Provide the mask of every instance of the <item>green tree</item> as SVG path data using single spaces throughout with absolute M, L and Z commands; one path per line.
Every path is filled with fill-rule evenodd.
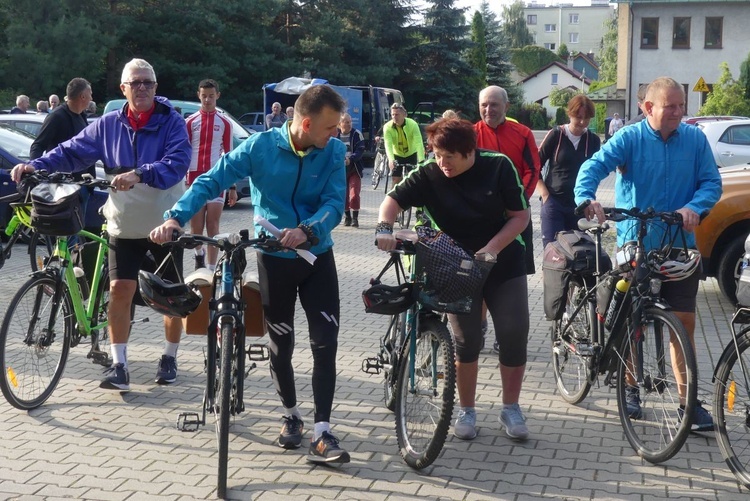
M 722 62 L 719 66 L 721 70 L 721 74 L 718 80 L 713 87 L 713 91 L 709 93 L 706 102 L 699 110 L 698 115 L 725 115 L 750 116 L 750 101 L 747 100 L 744 95 L 745 90 L 739 82 L 733 79 L 732 75 L 726 62 Z
M 515 68 L 511 62 L 511 53 L 499 21 L 486 0 L 483 0 L 480 6 L 480 11 L 485 27 L 486 50 L 487 56 L 487 72 L 486 85 L 498 85 L 506 90 L 511 103 L 523 103 L 523 89 L 513 81 L 512 74 Z
M 471 28 L 471 40 L 473 44 L 470 48 L 467 54 L 467 60 L 470 66 L 476 70 L 475 78 L 472 83 L 475 89 L 480 90 L 486 86 L 487 78 L 487 53 L 486 32 L 484 22 L 480 12 L 476 11 L 472 19 Z
M 413 52 L 414 57 L 407 68 L 413 78 L 402 90 L 421 101 L 433 101 L 438 109 L 452 108 L 462 110 L 473 109 L 477 96 L 476 89 L 472 86 L 477 70 L 469 66 L 464 56 L 469 46 L 468 27 L 465 22 L 462 10 L 455 7 L 455 0 L 431 0 L 425 13 L 424 23 L 418 28 L 420 43 Z
M 561 43 L 557 51 L 557 55 L 562 61 L 567 62 L 567 61 L 571 54 L 566 44 L 565 43 Z
M 562 88 L 555 86 L 550 92 L 549 96 L 550 104 L 557 107 L 565 107 L 570 99 L 580 92 L 567 88 Z
M 533 45 L 529 45 L 519 49 L 511 49 L 512 56 L 511 60 L 521 75 L 528 75 L 533 73 L 554 61 L 563 62 L 554 52 L 545 48 Z
M 740 70 L 740 74 L 739 81 L 741 85 L 744 90 L 744 95 L 745 99 L 750 99 L 750 53 L 747 58 L 741 63 Z
M 509 45 L 512 48 L 521 48 L 534 43 L 533 37 L 528 29 L 524 15 L 524 3 L 520 0 L 515 0 L 512 4 L 503 7 L 502 18 L 502 28 Z
M 599 64 L 599 74 L 598 78 L 600 82 L 605 82 L 609 84 L 616 82 L 617 78 L 617 45 L 618 41 L 617 26 L 618 21 L 616 9 L 612 18 L 609 18 L 604 21 L 604 34 L 600 43 Z

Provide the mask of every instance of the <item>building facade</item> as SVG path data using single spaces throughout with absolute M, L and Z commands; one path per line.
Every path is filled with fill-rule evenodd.
M 734 79 L 739 77 L 741 63 L 747 58 L 750 51 L 748 32 L 750 25 L 750 1 L 740 0 L 611 0 L 618 5 L 618 63 L 617 88 L 625 90 L 625 108 L 628 115 L 635 116 L 638 112 L 636 95 L 639 85 L 650 82 L 660 76 L 670 76 L 682 84 L 686 91 L 686 115 L 695 115 L 705 100 L 707 92 L 721 75 L 720 62 L 727 62 Z M 706 86 L 696 85 L 702 80 Z
M 589 54 L 598 55 L 602 38 L 604 33 L 604 22 L 613 16 L 614 8 L 605 1 L 592 1 L 592 6 L 574 6 L 562 3 L 556 6 L 547 6 L 533 2 L 526 4 L 524 11 L 527 26 L 534 38 L 534 44 L 556 52 L 561 44 L 565 44 L 571 53 L 578 52 Z

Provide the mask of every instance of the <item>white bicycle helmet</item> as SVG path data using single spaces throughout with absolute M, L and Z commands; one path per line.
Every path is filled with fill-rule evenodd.
M 699 268 L 701 260 L 701 256 L 698 250 L 694 249 L 687 249 L 686 253 L 683 249 L 675 257 L 668 257 L 662 260 L 651 260 L 651 270 L 662 276 L 662 281 L 678 281 L 683 280 L 689 277 Z

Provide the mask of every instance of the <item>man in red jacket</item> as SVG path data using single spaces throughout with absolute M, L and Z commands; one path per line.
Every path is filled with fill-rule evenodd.
M 474 125 L 477 136 L 477 142 L 478 148 L 496 151 L 504 154 L 510 158 L 523 182 L 525 196 L 529 201 L 535 189 L 540 173 L 540 161 L 537 147 L 532 131 L 527 127 L 517 122 L 506 119 L 506 113 L 509 106 L 507 92 L 499 86 L 488 86 L 479 93 L 479 107 L 481 120 Z M 525 261 L 527 274 L 535 274 L 533 246 L 533 230 L 531 222 L 521 235 L 526 247 L 526 257 Z

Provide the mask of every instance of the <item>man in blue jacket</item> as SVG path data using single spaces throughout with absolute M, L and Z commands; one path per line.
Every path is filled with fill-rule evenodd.
M 128 100 L 122 109 L 107 114 L 69 140 L 62 143 L 40 158 L 14 167 L 11 177 L 18 182 L 22 173 L 40 169 L 71 172 L 81 171 L 101 159 L 106 174 L 117 191 L 111 193 L 104 209 L 110 237 L 109 270 L 111 283 L 108 316 L 113 364 L 100 386 L 107 389 L 130 391 L 127 360 L 127 345 L 130 327 L 132 302 L 137 286 L 138 271 L 149 250 L 158 263 L 168 255 L 169 250 L 148 240 L 149 231 L 161 222 L 161 216 L 184 192 L 183 179 L 189 167 L 191 151 L 184 120 L 164 97 L 155 97 L 157 85 L 155 73 L 151 65 L 143 59 L 132 59 L 123 69 L 120 89 Z M 165 317 L 165 348 L 157 370 L 156 383 L 169 384 L 176 380 L 176 355 L 182 331 L 181 318 Z M 178 271 L 182 272 L 182 253 L 176 250 L 173 254 L 176 266 L 166 265 L 164 279 L 180 282 Z
M 590 159 L 583 164 L 579 172 L 574 190 L 576 205 L 591 200 L 585 212 L 587 218 L 603 222 L 605 217 L 601 204 L 595 200 L 597 185 L 617 168 L 615 191 L 616 207 L 645 209 L 652 207 L 657 211 L 675 211 L 681 214 L 688 247 L 695 248 L 694 230 L 700 221 L 700 216 L 711 209 L 721 196 L 721 180 L 707 138 L 697 127 L 687 126 L 681 122 L 685 106 L 685 96 L 683 86 L 669 77 L 660 77 L 649 84 L 643 108 L 645 120 L 622 129 L 615 135 Z M 696 297 L 701 273 L 695 273 L 683 281 L 662 283 L 661 294 L 685 327 L 694 346 L 695 313 Z M 635 239 L 637 222 L 630 220 L 617 223 L 617 245 L 621 248 L 626 241 Z M 696 409 L 693 431 L 713 431 L 713 421 L 709 413 L 699 405 Z M 628 388 L 627 406 L 630 416 L 637 419 L 642 415 L 638 387 Z M 645 239 L 646 250 L 659 248 L 664 230 L 657 225 L 652 225 Z
M 270 355 L 271 374 L 284 407 L 283 426 L 277 443 L 286 450 L 300 448 L 303 431 L 303 422 L 298 408 L 292 360 L 294 345 L 294 312 L 297 295 L 307 316 L 313 361 L 314 431 L 307 460 L 319 463 L 346 463 L 350 455 L 340 447 L 330 428 L 330 417 L 336 382 L 336 359 L 339 324 L 339 291 L 331 233 L 343 216 L 345 189 L 345 145 L 337 139 L 339 121 L 346 108 L 345 101 L 328 85 L 314 85 L 300 95 L 295 104 L 293 120 L 265 132 L 253 135 L 232 151 L 222 157 L 211 170 L 196 179 L 182 198 L 165 215 L 166 222 L 151 232 L 152 241 L 161 242 L 170 241 L 174 230 L 179 230 L 205 203 L 243 177 L 250 177 L 254 214 L 265 218 L 281 230 L 280 241 L 284 246 L 294 248 L 307 241 L 313 243 L 311 251 L 317 258 L 312 266 L 292 252 L 261 253 L 257 259 L 265 318 L 271 346 Z M 256 234 L 263 228 L 256 223 Z

